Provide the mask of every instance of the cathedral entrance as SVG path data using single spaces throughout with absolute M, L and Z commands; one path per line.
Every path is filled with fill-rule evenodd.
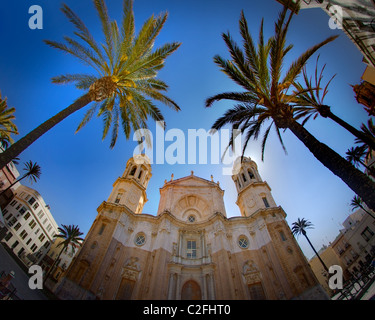
M 201 300 L 202 298 L 201 291 L 200 287 L 198 283 L 192 280 L 189 280 L 183 285 L 181 295 L 181 300 Z

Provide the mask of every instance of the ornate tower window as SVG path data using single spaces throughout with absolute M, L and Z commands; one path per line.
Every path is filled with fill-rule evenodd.
M 255 179 L 255 177 L 252 171 L 250 170 L 248 170 L 248 172 L 250 179 Z
M 131 170 L 129 176 L 134 176 L 137 168 L 135 165 Z
M 243 235 L 241 235 L 238 239 L 238 243 L 239 247 L 244 249 L 248 248 L 249 244 L 249 241 L 247 237 Z
M 279 231 L 280 237 L 282 241 L 286 241 L 287 239 L 283 231 Z
M 142 170 L 139 172 L 138 179 L 141 179 L 143 171 Z
M 266 208 L 270 207 L 269 203 L 266 197 L 262 197 L 262 199 Z
M 117 205 L 119 203 L 121 198 L 123 194 L 124 193 L 118 193 L 116 197 L 115 202 Z
M 100 228 L 98 233 L 99 235 L 103 234 L 104 230 L 106 226 L 105 224 L 102 224 Z

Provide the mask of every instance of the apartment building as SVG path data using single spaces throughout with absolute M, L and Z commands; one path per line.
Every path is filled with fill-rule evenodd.
M 14 197 L 3 210 L 3 215 L 5 224 L 9 231 L 2 240 L 21 260 L 26 266 L 30 266 L 39 262 L 47 252 L 53 241 L 54 235 L 58 233 L 58 226 L 51 213 L 48 206 L 45 202 L 40 194 L 35 190 L 21 184 L 16 190 Z

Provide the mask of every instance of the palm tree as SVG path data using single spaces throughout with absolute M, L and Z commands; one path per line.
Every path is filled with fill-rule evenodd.
M 313 154 L 318 160 L 332 172 L 339 177 L 357 194 L 363 199 L 370 208 L 375 209 L 375 183 L 366 175 L 326 145 L 320 142 L 301 125 L 297 121 L 303 116 L 297 113 L 298 102 L 296 98 L 301 92 L 298 88 L 293 86 L 309 58 L 321 47 L 334 40 L 335 36 L 329 38 L 307 50 L 290 65 L 283 78 L 281 77 L 285 56 L 292 49 L 293 45 L 286 45 L 286 37 L 292 14 L 287 18 L 287 8 L 284 8 L 275 24 L 275 34 L 268 41 L 264 41 L 263 30 L 263 19 L 260 28 L 258 45 L 257 48 L 248 29 L 247 22 L 242 11 L 240 21 L 240 32 L 243 39 L 243 50 L 234 42 L 229 33 L 223 34 L 223 38 L 230 52 L 231 60 L 227 60 L 217 55 L 213 61 L 220 67 L 222 71 L 243 88 L 245 92 L 226 92 L 212 96 L 206 100 L 206 107 L 210 107 L 215 101 L 226 99 L 240 102 L 213 123 L 212 129 L 218 130 L 228 124 L 242 133 L 246 132 L 243 154 L 251 138 L 258 139 L 261 130 L 268 120 L 270 121 L 263 135 L 262 144 L 262 161 L 264 155 L 265 145 L 269 134 L 273 126 L 285 151 L 280 131 L 289 129 Z M 290 95 L 288 91 L 292 88 L 296 89 Z M 230 143 L 233 147 L 233 138 Z
M 298 94 L 296 98 L 296 103 L 298 103 L 302 106 L 296 108 L 296 113 L 305 118 L 302 124 L 303 124 L 313 116 L 314 120 L 319 115 L 325 118 L 329 118 L 344 128 L 351 133 L 357 138 L 369 145 L 373 149 L 375 149 L 375 138 L 362 131 L 358 130 L 331 112 L 331 106 L 324 104 L 324 99 L 328 92 L 328 87 L 335 76 L 331 77 L 323 89 L 321 88 L 321 84 L 323 77 L 323 72 L 326 65 L 324 65 L 318 74 L 318 67 L 319 55 L 317 58 L 314 77 L 314 83 L 312 82 L 312 78 L 307 76 L 306 66 L 303 67 L 302 72 L 303 72 L 304 86 L 298 82 L 294 84 L 298 90 Z M 324 91 L 320 95 L 320 90 Z
M 71 55 L 92 68 L 93 74 L 66 74 L 52 78 L 53 83 L 61 84 L 74 83 L 77 88 L 86 91 L 75 102 L 40 125 L 15 143 L 0 156 L 0 166 L 3 166 L 23 151 L 42 135 L 73 113 L 93 102 L 96 102 L 86 113 L 77 130 L 78 132 L 96 113 L 104 119 L 103 140 L 112 126 L 110 147 L 113 148 L 117 139 L 119 129 L 121 125 L 127 139 L 130 137 L 131 130 L 146 129 L 148 117 L 163 124 L 164 118 L 158 107 L 154 105 L 153 100 L 158 101 L 177 111 L 179 107 L 175 102 L 163 94 L 168 88 L 167 84 L 161 80 L 156 78 L 158 71 L 164 67 L 165 59 L 179 47 L 180 43 L 175 42 L 165 44 L 153 50 L 155 40 L 167 20 L 168 14 L 164 13 L 158 16 L 153 15 L 145 22 L 137 36 L 135 32 L 133 5 L 133 0 L 124 0 L 123 7 L 123 17 L 120 28 L 115 20 L 110 20 L 104 0 L 93 0 L 96 9 L 99 16 L 105 40 L 103 44 L 98 44 L 84 23 L 67 5 L 63 5 L 62 11 L 76 29 L 75 35 L 79 41 L 67 36 L 64 37 L 65 43 L 46 40 L 46 44 Z
M 367 135 L 373 137 L 371 138 L 375 139 L 375 126 L 373 123 L 371 117 L 369 120 L 368 118 L 367 126 L 364 124 L 361 125 L 361 131 Z M 368 159 L 371 157 L 372 152 L 374 149 L 361 139 L 357 138 L 356 140 L 355 138 L 355 143 L 360 145 L 360 147 L 363 147 L 366 152 L 366 154 L 365 158 Z
M 365 167 L 368 172 L 371 176 L 375 177 L 375 169 L 372 167 L 367 166 L 365 162 L 364 163 L 363 158 L 365 158 L 367 153 L 366 148 L 367 150 L 366 146 L 357 146 L 351 148 L 347 150 L 346 155 L 346 160 L 350 162 L 357 167 L 360 163 L 363 167 Z
M 313 224 L 309 221 L 303 218 L 302 219 L 298 218 L 297 221 L 292 224 L 292 231 L 293 235 L 297 235 L 303 234 L 307 240 L 316 255 L 322 264 L 324 268 L 327 272 L 329 272 L 327 267 L 312 244 L 306 233 L 306 229 L 311 229 L 313 228 Z
M 352 212 L 353 211 L 356 209 L 360 208 L 373 218 L 375 219 L 375 216 L 372 214 L 364 207 L 363 202 L 361 198 L 357 196 L 354 196 L 350 204 L 352 208 Z
M 9 108 L 7 104 L 7 99 L 2 99 L 1 94 L 0 92 L 0 141 L 2 146 L 7 147 L 11 142 L 12 144 L 13 140 L 11 136 L 11 134 L 18 134 L 18 130 L 16 125 L 12 122 L 15 118 L 14 114 L 15 110 L 15 107 Z
M 78 226 L 72 225 L 62 225 L 62 228 L 58 227 L 58 229 L 60 233 L 53 236 L 56 238 L 60 238 L 64 240 L 58 244 L 57 247 L 62 247 L 59 253 L 44 279 L 44 284 L 58 262 L 62 253 L 62 252 L 66 252 L 69 246 L 70 245 L 74 254 L 75 250 L 75 249 L 81 246 L 84 239 L 79 236 L 83 235 L 84 234 L 80 231 Z
M 31 161 L 29 161 L 25 163 L 24 162 L 25 166 L 23 170 L 27 172 L 26 173 L 16 180 L 0 193 L 0 196 L 17 183 L 21 181 L 26 178 L 28 178 L 30 182 L 30 183 L 37 182 L 38 179 L 40 179 L 41 173 L 41 168 L 36 162 L 34 163 Z

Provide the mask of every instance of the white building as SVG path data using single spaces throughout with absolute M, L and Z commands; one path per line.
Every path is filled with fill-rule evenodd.
M 320 8 L 326 12 L 330 17 L 327 21 L 327 28 L 336 29 L 341 29 L 356 46 L 363 56 L 363 60 L 368 66 L 363 74 L 362 79 L 375 85 L 375 2 L 372 0 L 304 0 L 299 1 L 301 9 Z M 284 5 L 290 0 L 276 0 Z M 291 4 L 291 9 L 298 14 L 298 9 Z M 293 0 L 293 4 L 297 2 L 297 0 Z
M 8 188 L 11 184 L 15 182 L 20 175 L 14 163 L 10 162 L 4 167 L 0 171 L 0 210 L 8 204 L 9 200 L 13 197 L 14 191 L 21 183 L 15 183 L 12 187 Z M 0 230 L 4 226 L 3 221 L 3 215 L 0 211 Z M 2 148 L 0 146 L 0 153 L 2 152 Z
M 16 190 L 16 194 L 10 203 L 4 208 L 3 213 L 5 223 L 8 229 L 8 232 L 2 241 L 6 243 L 21 260 L 28 266 L 36 263 L 41 260 L 48 250 L 54 238 L 53 236 L 58 233 L 58 227 L 49 209 L 49 207 L 44 201 L 41 195 L 35 190 L 26 186 L 20 185 Z
M 362 269 L 367 267 L 375 255 L 375 220 L 361 209 L 359 209 L 349 216 L 343 223 L 345 229 L 339 231 L 344 236 L 345 244 L 339 248 L 337 248 L 339 254 L 348 267 L 349 271 L 352 273 L 356 273 Z

